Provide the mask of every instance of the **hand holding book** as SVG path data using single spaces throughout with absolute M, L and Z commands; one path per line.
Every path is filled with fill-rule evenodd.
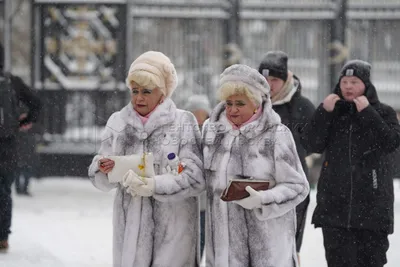
M 251 187 L 250 186 L 246 186 L 245 190 L 249 193 L 249 196 L 243 199 L 234 201 L 233 202 L 241 206 L 246 209 L 250 209 L 249 210 L 257 208 L 261 208 L 262 204 L 262 200 L 261 193 L 255 190 Z
M 258 180 L 250 178 L 246 178 L 248 179 L 231 179 L 227 187 L 223 192 L 221 196 L 221 200 L 226 201 L 231 201 L 240 200 L 248 197 L 251 195 L 247 189 L 246 191 L 246 187 L 250 187 L 250 188 L 255 190 L 256 191 L 268 190 L 271 186 L 272 181 L 262 180 Z

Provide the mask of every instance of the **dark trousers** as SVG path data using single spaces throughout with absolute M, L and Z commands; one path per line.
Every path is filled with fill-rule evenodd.
M 383 232 L 360 229 L 330 228 L 322 228 L 322 231 L 324 240 L 325 254 L 328 265 L 328 267 L 383 267 L 387 262 L 386 253 L 389 247 L 388 234 Z
M 7 240 L 10 233 L 11 222 L 12 212 L 12 197 L 11 192 L 12 184 L 15 178 L 16 154 L 16 144 L 15 139 L 8 139 L 4 140 L 0 140 L 0 240 Z
M 296 252 L 300 252 L 301 247 L 303 239 L 304 231 L 306 223 L 307 211 L 310 201 L 310 196 L 308 195 L 306 199 L 296 207 L 297 231 L 296 229 Z
M 15 172 L 16 178 L 15 176 L 15 181 L 16 191 L 19 193 L 27 193 L 28 191 L 29 181 L 33 174 L 32 167 L 28 166 L 24 166 L 26 167 L 21 167 L 17 169 L 19 170 Z
M 11 189 L 12 185 L 15 175 L 9 171 L 5 171 L 0 169 L 0 240 L 7 240 L 10 233 L 11 222 L 12 212 L 12 204 Z
M 204 256 L 203 255 L 204 248 L 205 244 L 205 211 L 201 211 L 200 214 L 200 257 Z

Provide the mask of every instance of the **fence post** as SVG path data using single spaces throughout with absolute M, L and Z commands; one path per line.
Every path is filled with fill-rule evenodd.
M 11 0 L 4 0 L 3 3 L 3 16 L 4 22 L 3 27 L 4 25 L 3 32 L 3 36 L 4 58 L 4 64 L 3 69 L 4 73 L 12 72 L 11 71 L 11 39 L 12 19 L 11 15 L 12 11 L 12 4 Z
M 224 61 L 223 67 L 224 69 L 234 64 L 240 63 L 241 58 L 240 41 L 240 14 L 239 16 L 240 8 L 240 0 L 229 0 L 229 6 L 227 10 L 228 12 L 229 18 L 225 21 L 225 25 L 224 29 L 225 33 L 225 38 L 226 38 L 223 56 L 223 63 Z
M 132 46 L 133 40 L 133 34 L 132 36 L 133 31 L 134 19 L 132 13 L 131 15 L 132 7 L 133 9 L 135 3 L 131 0 L 127 0 L 126 3 L 126 30 L 125 37 L 126 35 L 125 48 L 126 60 L 124 68 L 123 68 L 125 72 L 124 73 L 126 72 L 133 60 L 133 51 L 131 51 L 135 48 Z
M 344 62 L 347 60 L 346 35 L 347 19 L 346 14 L 348 7 L 348 0 L 334 0 L 336 5 L 335 16 L 332 22 L 331 43 L 329 47 L 330 49 L 330 81 L 331 89 L 333 89 L 336 84 L 338 79 L 338 75 L 342 67 Z
M 319 63 L 318 74 L 318 82 L 317 99 L 316 104 L 322 103 L 326 96 L 331 93 L 332 87 L 331 89 L 330 71 L 331 73 L 330 67 L 331 69 L 330 58 L 330 52 L 326 48 L 330 45 L 332 24 L 332 20 L 321 21 L 321 28 L 319 39 L 323 43 L 318 52 L 318 59 Z

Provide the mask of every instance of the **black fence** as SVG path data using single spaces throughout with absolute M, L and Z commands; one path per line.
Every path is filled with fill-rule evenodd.
M 150 49 L 163 52 L 173 59 L 179 78 L 178 88 L 173 97 L 178 107 L 183 107 L 186 99 L 193 94 L 206 94 L 215 105 L 215 92 L 220 74 L 227 65 L 238 62 L 257 67 L 263 54 L 270 50 L 284 50 L 290 55 L 289 67 L 302 81 L 305 95 L 317 104 L 329 93 L 336 75 L 334 66 L 340 66 L 348 58 L 358 58 L 370 61 L 373 65 L 372 78 L 377 87 L 381 100 L 400 110 L 399 92 L 400 50 L 400 5 L 397 1 L 380 1 L 378 6 L 374 1 L 288 0 L 205 0 L 201 1 L 177 0 L 153 0 L 77 1 L 53 1 L 39 0 L 32 3 L 32 35 L 31 82 L 46 103 L 41 121 L 43 127 L 41 153 L 90 155 L 96 152 L 102 131 L 108 117 L 128 103 L 129 95 L 124 84 L 127 67 L 138 55 Z M 338 38 L 340 29 L 344 35 Z

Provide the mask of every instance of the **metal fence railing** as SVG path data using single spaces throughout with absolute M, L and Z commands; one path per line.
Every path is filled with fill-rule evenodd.
M 289 54 L 289 67 L 302 81 L 305 95 L 317 105 L 331 89 L 332 35 L 339 0 L 205 0 L 201 1 L 185 0 L 148 0 L 80 1 L 32 0 L 32 43 L 28 40 L 27 45 L 34 48 L 32 55 L 32 83 L 46 103 L 42 118 L 44 139 L 51 142 L 90 143 L 99 138 L 99 132 L 112 112 L 118 110 L 128 102 L 124 82 L 127 67 L 138 55 L 148 50 L 157 50 L 165 53 L 172 59 L 178 72 L 179 85 L 173 97 L 179 108 L 183 106 L 188 96 L 197 93 L 207 94 L 215 105 L 215 91 L 220 74 L 232 55 L 226 51 L 234 41 L 239 47 L 240 61 L 256 68 L 263 55 L 270 50 L 283 50 Z M 372 62 L 372 79 L 376 86 L 381 100 L 400 111 L 400 91 L 396 88 L 399 82 L 400 58 L 400 7 L 398 0 L 375 1 L 369 0 L 347 0 L 346 43 L 341 52 L 350 59 L 358 58 Z M 90 11 L 91 21 L 79 16 L 79 10 Z M 94 79 L 98 79 L 87 88 L 85 84 Z M 74 80 L 79 88 L 75 88 L 68 80 Z M 120 26 L 114 26 L 115 19 L 119 20 Z M 95 66 L 89 62 L 97 62 Z M 108 51 L 107 55 L 101 52 Z

